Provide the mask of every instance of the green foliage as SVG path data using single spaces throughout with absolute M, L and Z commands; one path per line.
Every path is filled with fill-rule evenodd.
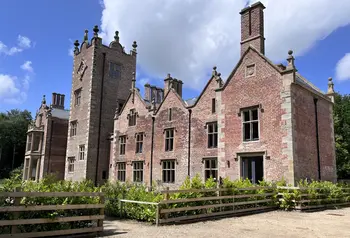
M 14 181 L 12 182 L 10 178 L 6 180 L 2 191 L 13 191 L 16 187 L 20 190 L 26 192 L 98 192 L 100 188 L 94 186 L 94 184 L 90 181 L 75 182 L 69 181 L 59 181 L 53 176 L 49 176 L 38 182 L 32 181 L 28 181 L 20 183 Z M 85 196 L 81 197 L 25 197 L 21 199 L 20 203 L 22 206 L 43 205 L 56 205 L 79 204 L 96 204 L 100 202 L 98 197 L 88 197 Z M 26 219 L 47 218 L 54 219 L 60 217 L 82 216 L 95 215 L 99 215 L 99 209 L 80 209 L 78 210 L 62 210 L 40 211 L 35 211 L 21 212 L 19 218 L 20 219 Z M 79 221 L 75 222 L 54 223 L 48 224 L 22 225 L 18 226 L 18 227 L 21 232 L 35 232 L 55 230 L 83 228 L 92 226 L 94 222 L 88 221 Z M 0 207 L 9 206 L 13 206 L 13 199 L 5 197 L 0 197 Z M 0 220 L 13 219 L 13 213 L 1 213 Z M 9 227 L 0 227 L 0 234 L 5 234 L 9 232 Z M 12 178 L 20 176 L 18 171 L 14 171 L 12 174 Z
M 26 140 L 26 134 L 28 126 L 32 119 L 30 112 L 26 110 L 22 111 L 15 109 L 16 110 L 11 110 L 5 113 L 0 112 L 0 159 L 0 178 L 4 178 L 8 176 L 8 172 L 15 167 L 19 166 L 22 162 L 24 157 Z
M 334 111 L 334 127 L 336 147 L 337 169 L 338 177 L 345 179 L 350 179 L 350 139 L 349 141 L 350 135 L 350 95 L 342 95 L 336 94 L 335 98 Z

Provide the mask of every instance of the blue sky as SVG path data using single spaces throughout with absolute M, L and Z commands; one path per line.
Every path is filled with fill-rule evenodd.
M 219 70 L 223 69 L 223 76 L 227 75 L 237 62 L 239 45 L 236 40 L 226 40 L 224 32 L 226 28 L 220 22 L 226 21 L 224 10 L 221 18 L 209 20 L 199 13 L 179 13 L 183 6 L 175 5 L 169 14 L 168 10 L 150 6 L 145 11 L 145 16 L 140 16 L 134 2 L 105 0 L 102 6 L 98 0 L 51 1 L 43 0 L 27 1 L 2 1 L 0 12 L 0 20 L 3 24 L 0 36 L 0 101 L 0 112 L 15 108 L 30 110 L 34 115 L 40 104 L 43 94 L 47 94 L 47 101 L 51 103 L 51 92 L 67 94 L 65 105 L 69 108 L 69 100 L 73 59 L 69 52 L 74 40 L 82 40 L 85 28 L 92 32 L 93 25 L 99 25 L 106 44 L 113 37 L 112 33 L 116 30 L 120 31 L 121 42 L 129 51 L 133 40 L 138 40 L 138 83 L 139 87 L 146 82 L 162 86 L 161 78 L 170 72 L 185 82 L 184 98 L 197 96 L 207 80 L 213 65 L 217 64 Z M 327 77 L 334 77 L 336 91 L 345 94 L 350 94 L 350 56 L 343 58 L 350 50 L 350 17 L 345 16 L 337 21 L 330 19 L 324 19 L 324 31 L 299 22 L 293 38 L 293 30 L 280 39 L 277 31 L 268 30 L 266 40 L 283 46 L 283 51 L 267 50 L 267 55 L 271 55 L 274 62 L 283 61 L 287 56 L 288 49 L 293 48 L 296 56 L 296 66 L 301 74 L 324 91 L 327 89 Z M 212 34 L 211 31 L 193 31 L 193 29 L 208 29 L 212 29 L 216 35 L 222 36 L 222 43 L 225 47 L 220 48 L 220 44 L 208 38 L 203 39 L 203 35 Z M 183 18 L 195 21 L 195 25 L 186 32 L 187 28 L 173 20 L 183 16 L 180 14 L 185 14 Z M 239 9 L 232 9 L 231 15 L 235 14 L 233 32 L 239 33 Z M 275 27 L 277 21 L 266 10 L 266 25 Z M 186 7 L 206 12 L 206 8 L 190 4 Z M 182 58 L 178 51 L 192 56 L 188 58 L 184 57 L 184 64 L 178 63 Z M 305 36 L 306 40 L 302 42 L 298 39 L 304 36 L 300 28 L 311 34 Z M 10 91 L 7 79 L 11 81 L 17 91 Z M 171 28 L 174 35 L 163 33 Z M 270 1 L 267 9 L 276 7 Z M 193 20 L 197 14 L 200 21 Z M 267 48 L 272 48 L 271 43 L 267 44 Z M 229 45 L 233 50 L 226 50 Z M 246 4 L 240 0 L 242 7 Z M 167 43 L 161 48 L 165 39 Z M 153 31 L 160 32 L 157 36 Z M 131 23 L 128 19 L 135 19 Z M 191 74 L 195 74 L 193 80 Z M 1 87 L 7 90 L 1 91 Z

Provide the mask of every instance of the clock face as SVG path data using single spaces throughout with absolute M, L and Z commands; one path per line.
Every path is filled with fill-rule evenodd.
M 84 60 L 82 60 L 78 68 L 77 73 L 80 77 L 80 79 L 81 81 L 84 74 L 87 67 L 87 66 Z

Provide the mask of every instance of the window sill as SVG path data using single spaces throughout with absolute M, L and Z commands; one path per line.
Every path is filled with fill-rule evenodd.
M 262 142 L 259 140 L 253 140 L 249 141 L 243 141 L 243 143 L 248 144 L 246 143 L 251 143 Z

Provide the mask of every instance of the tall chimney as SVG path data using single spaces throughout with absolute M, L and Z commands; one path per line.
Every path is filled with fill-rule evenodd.
M 241 13 L 241 57 L 250 45 L 257 49 L 260 53 L 265 54 L 265 50 L 264 25 L 264 12 L 265 6 L 261 2 L 257 2 L 241 10 L 240 15 Z
M 64 109 L 64 105 L 65 95 L 57 93 L 52 93 L 52 102 L 51 106 L 54 108 Z
M 52 93 L 52 100 L 51 104 L 54 105 L 56 104 L 56 96 L 57 94 L 56 93 Z
M 150 89 L 150 84 L 148 83 L 147 82 L 144 86 L 144 93 L 145 97 L 144 95 L 146 101 L 147 101 L 151 102 Z
M 59 105 L 63 108 L 61 109 L 64 109 L 65 95 L 63 94 L 61 94 L 61 101 L 60 99 L 61 105 Z

